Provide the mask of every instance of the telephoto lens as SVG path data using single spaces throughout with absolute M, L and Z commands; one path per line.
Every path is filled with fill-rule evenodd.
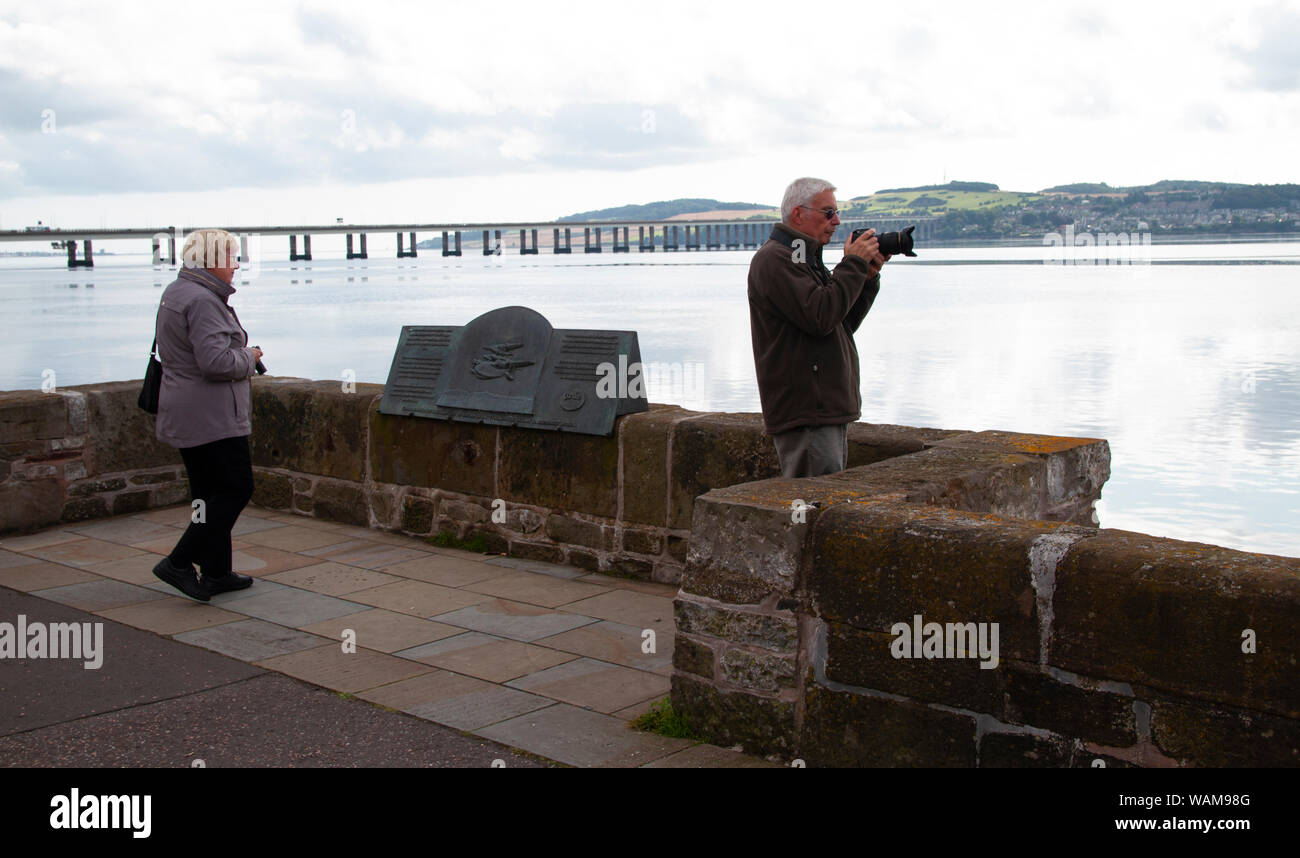
M 913 225 L 907 227 L 900 232 L 889 232 L 877 236 L 879 245 L 879 252 L 884 255 L 891 256 L 900 254 L 910 257 L 918 256 L 913 251 L 913 232 L 917 228 Z M 853 230 L 851 241 L 856 240 L 862 233 L 867 232 L 866 228 Z

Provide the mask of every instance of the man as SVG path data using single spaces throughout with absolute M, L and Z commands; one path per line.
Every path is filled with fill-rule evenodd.
M 846 241 L 844 257 L 832 273 L 822 264 L 822 251 L 840 223 L 832 184 L 807 176 L 793 181 L 785 191 L 781 209 L 782 220 L 751 261 L 748 284 L 753 350 L 766 433 L 773 437 L 784 477 L 817 476 L 843 470 L 847 464 L 847 425 L 861 417 L 859 361 L 853 335 L 867 314 L 879 290 L 879 272 L 889 257 L 880 254 L 874 231 L 869 230 L 853 242 Z

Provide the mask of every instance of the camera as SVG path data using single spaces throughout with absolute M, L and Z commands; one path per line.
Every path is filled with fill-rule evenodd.
M 883 255 L 891 256 L 900 254 L 910 257 L 918 256 L 913 251 L 913 235 L 916 225 L 905 227 L 901 232 L 889 232 L 877 236 L 879 244 L 879 252 Z M 867 232 L 866 228 L 853 230 L 850 241 L 855 241 L 862 233 Z

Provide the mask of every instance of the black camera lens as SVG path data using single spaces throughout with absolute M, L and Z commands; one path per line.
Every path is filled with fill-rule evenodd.
M 891 256 L 900 254 L 911 257 L 918 256 L 913 251 L 913 232 L 917 228 L 913 225 L 905 228 L 900 232 L 890 232 L 877 236 L 879 247 L 879 252 L 883 255 Z M 851 241 L 855 241 L 862 233 L 867 232 L 866 227 L 852 231 Z

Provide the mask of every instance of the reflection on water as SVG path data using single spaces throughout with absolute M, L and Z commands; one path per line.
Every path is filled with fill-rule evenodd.
M 1300 302 L 1296 298 L 1300 243 L 1151 247 L 1153 265 L 1043 265 L 1039 248 L 936 249 L 916 261 L 890 262 L 878 300 L 857 336 L 862 364 L 864 421 L 976 430 L 989 428 L 1107 438 L 1114 460 L 1099 512 L 1103 525 L 1300 557 Z M 648 377 L 650 398 L 699 410 L 758 411 L 749 332 L 746 275 L 750 252 L 610 256 L 380 259 L 376 247 L 370 260 L 317 259 L 313 263 L 261 261 L 256 279 L 240 286 L 232 302 L 274 374 L 337 379 L 350 370 L 358 381 L 384 382 L 402 324 L 462 324 L 491 308 L 521 303 L 542 312 L 556 327 L 635 329 L 644 360 L 660 368 Z M 149 267 L 148 257 L 104 256 L 93 272 L 69 272 L 55 260 L 0 258 L 0 300 L 9 335 L 0 345 L 0 389 L 39 388 L 44 370 L 55 369 L 60 386 L 141 377 L 147 356 L 159 292 L 175 272 Z

